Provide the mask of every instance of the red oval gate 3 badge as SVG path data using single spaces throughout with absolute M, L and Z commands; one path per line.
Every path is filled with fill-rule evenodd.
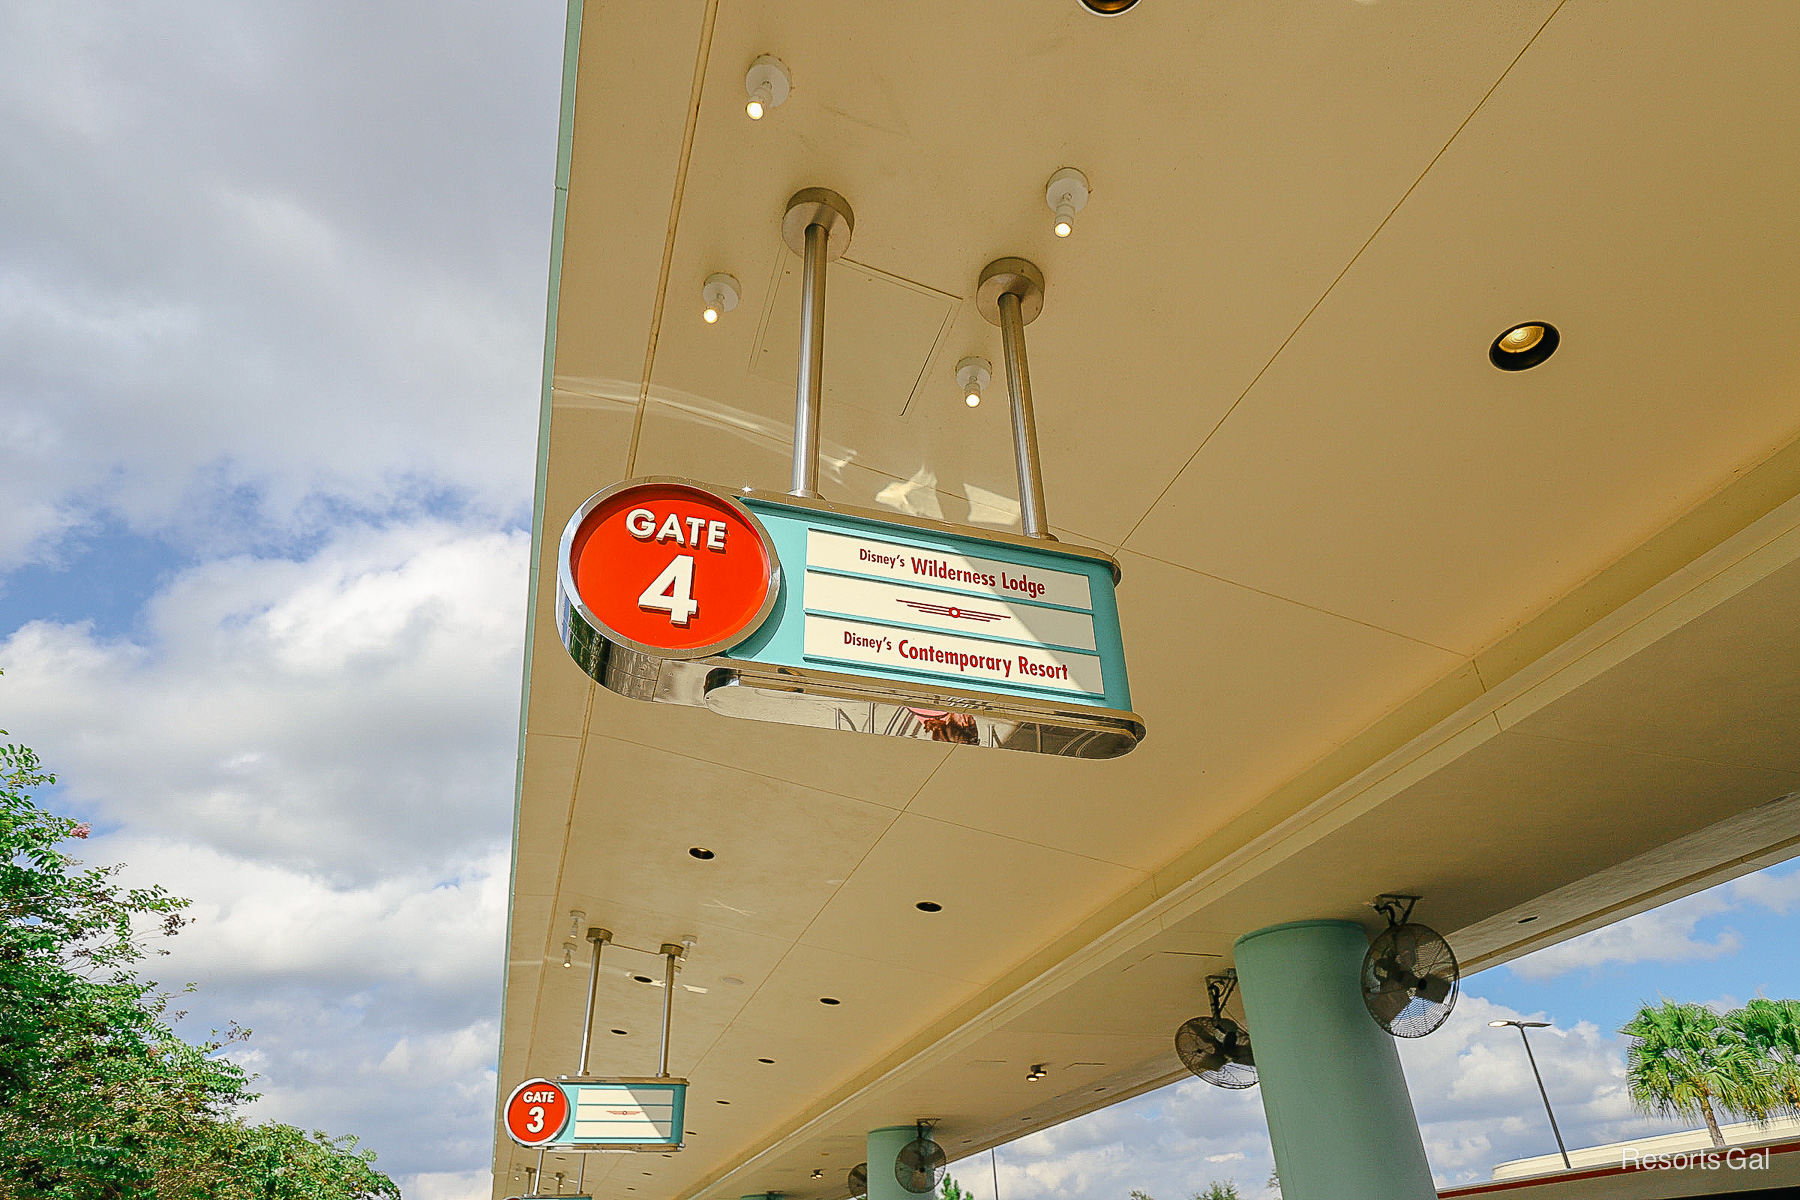
M 559 571 L 565 600 L 606 639 L 656 657 L 679 659 L 703 657 L 728 649 L 750 635 L 770 614 L 779 586 L 778 560 L 763 527 L 747 509 L 728 497 L 682 480 L 648 480 L 623 483 L 597 494 L 578 510 L 565 530 Z
M 553 1082 L 540 1078 L 525 1082 L 515 1089 L 505 1106 L 504 1115 L 509 1136 L 522 1145 L 535 1147 L 552 1142 L 562 1131 L 569 1118 L 570 1103 L 565 1092 Z

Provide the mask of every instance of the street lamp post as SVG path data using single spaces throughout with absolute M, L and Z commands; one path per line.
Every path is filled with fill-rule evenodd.
M 1518 1030 L 1545 1106 L 1546 1112 L 1566 1170 L 1572 1170 L 1572 1165 L 1556 1120 L 1540 1073 L 1538 1069 L 1525 1032 L 1527 1028 L 1549 1028 L 1549 1022 L 1518 1021 L 1514 1020 L 1493 1020 L 1488 1023 L 1490 1027 L 1512 1027 Z

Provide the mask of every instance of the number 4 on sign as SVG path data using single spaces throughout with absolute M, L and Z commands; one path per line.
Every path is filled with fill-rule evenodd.
M 676 555 L 639 597 L 638 604 L 644 609 L 668 612 L 671 624 L 686 627 L 691 617 L 698 611 L 699 605 L 692 597 L 694 558 L 688 555 Z

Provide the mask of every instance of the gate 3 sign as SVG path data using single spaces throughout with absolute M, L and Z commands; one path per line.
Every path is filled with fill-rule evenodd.
M 559 554 L 558 623 L 564 645 L 587 674 L 614 692 L 635 699 L 707 707 L 720 714 L 777 722 L 1088 758 L 1116 758 L 1144 737 L 1144 725 L 1132 711 L 1116 603 L 1117 563 L 1095 550 L 763 492 L 723 493 L 687 480 L 656 477 L 626 481 L 598 493 L 578 509 L 565 528 Z
M 508 1135 L 516 1142 L 527 1147 L 602 1146 L 612 1149 L 668 1151 L 682 1146 L 686 1081 L 655 1077 L 647 1078 L 528 1080 L 513 1091 L 503 1111 Z

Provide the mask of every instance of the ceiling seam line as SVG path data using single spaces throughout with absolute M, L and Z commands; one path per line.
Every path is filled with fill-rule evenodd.
M 1121 547 L 1126 544 L 1245 399 L 1344 278 L 1465 129 L 1561 10 L 1567 0 L 1560 1 L 1535 31 L 1440 148 L 1373 231 L 1237 397 L 1203 438 L 1195 450 L 1165 485 L 1126 535 Z
M 843 881 L 834 888 L 831 896 L 821 903 L 803 927 L 795 936 L 793 946 L 797 947 L 802 943 L 823 912 L 861 868 L 881 842 L 894 828 L 901 816 L 905 815 L 903 810 L 897 810 L 882 831 L 873 838 L 867 848 L 858 858 L 856 862 L 845 875 Z
M 1191 573 L 1234 587 L 1354 624 L 1448 654 L 1462 661 L 1472 662 L 1474 656 L 1357 618 L 1219 575 L 1165 559 L 1139 550 L 1131 550 L 1132 553 L 1173 568 Z
M 628 479 L 634 475 L 643 421 L 649 397 L 650 384 L 660 336 L 675 243 L 697 124 L 719 0 L 707 0 L 696 58 L 669 214 L 638 398 L 628 448 L 625 475 Z
M 924 790 L 949 761 L 952 755 L 951 747 L 945 747 L 945 751 L 940 760 L 908 797 L 901 810 L 903 812 L 910 811 L 911 804 L 915 802 Z

